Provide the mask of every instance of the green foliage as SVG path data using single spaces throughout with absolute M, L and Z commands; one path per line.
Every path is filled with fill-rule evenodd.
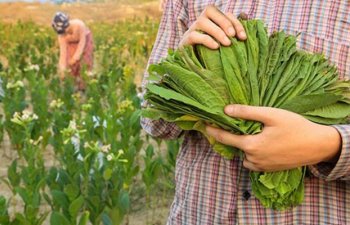
M 4 224 L 5 225 L 9 224 L 9 220 L 10 220 L 8 212 L 8 204 L 5 197 L 1 196 L 0 197 L 0 224 Z
M 144 171 L 148 171 L 148 164 L 154 164 L 159 160 L 149 156 L 147 165 L 143 166 L 143 153 L 148 149 L 150 138 L 142 134 L 140 123 L 140 100 L 137 96 L 138 92 L 134 79 L 142 74 L 152 47 L 157 29 L 157 22 L 145 19 L 120 22 L 113 24 L 88 24 L 94 35 L 95 50 L 94 55 L 94 71 L 84 72 L 82 76 L 87 85 L 84 93 L 75 91 L 73 78 L 69 76 L 62 82 L 57 78 L 58 49 L 56 42 L 56 36 L 50 28 L 38 26 L 32 23 L 0 24 L 0 55 L 6 57 L 10 64 L 5 68 L 1 65 L 0 77 L 3 81 L 5 95 L 1 102 L 2 112 L 0 123 L 0 137 L 2 141 L 4 132 L 10 137 L 12 146 L 18 151 L 8 169 L 7 176 L 1 179 L 11 191 L 13 196 L 0 197 L 0 224 L 17 224 L 40 225 L 46 220 L 53 224 L 83 225 L 88 224 L 121 224 L 127 221 L 127 216 L 133 208 L 132 191 L 139 188 L 149 190 L 150 186 L 160 182 L 149 174 L 147 179 L 143 181 L 141 177 Z M 173 167 L 160 164 L 156 175 L 169 183 L 173 182 L 166 176 L 173 172 Z M 16 194 L 23 204 L 23 208 L 13 210 L 10 216 L 7 209 L 11 207 L 11 199 Z M 172 148 L 172 158 L 178 152 Z

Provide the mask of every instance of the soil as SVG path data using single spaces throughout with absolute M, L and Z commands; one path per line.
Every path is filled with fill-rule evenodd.
M 56 11 L 62 11 L 68 13 L 73 18 L 77 18 L 81 19 L 87 23 L 100 22 L 112 23 L 117 21 L 135 18 L 145 18 L 160 19 L 162 12 L 159 8 L 159 1 L 133 0 L 120 0 L 115 2 L 99 3 L 83 3 L 65 4 L 57 5 L 49 3 L 26 3 L 22 2 L 0 3 L 0 22 L 9 23 L 13 23 L 19 21 L 31 21 L 41 25 L 50 26 L 52 17 Z M 138 201 L 138 204 L 125 221 L 127 225 L 158 225 L 165 224 L 172 198 L 171 193 L 152 202 L 150 206 L 146 206 L 144 198 Z M 4 140 L 0 145 L 0 177 L 6 176 L 8 167 L 14 157 L 16 159 L 16 152 L 10 147 L 9 139 L 6 135 Z M 0 195 L 10 196 L 11 193 L 7 186 L 0 181 Z M 20 199 L 15 197 L 13 208 L 21 207 L 20 203 Z M 49 152 L 46 157 L 52 163 L 52 156 Z M 6 59 L 0 57 L 3 63 Z M 48 220 L 43 224 L 48 225 Z
M 62 11 L 69 14 L 73 18 L 78 18 L 88 23 L 97 22 L 108 22 L 112 23 L 116 21 L 128 19 L 136 17 L 143 18 L 147 17 L 156 19 L 160 17 L 162 13 L 160 10 L 158 1 L 154 1 L 141 3 L 136 3 L 138 2 L 129 0 L 122 3 L 120 1 L 104 3 L 84 3 L 64 4 L 58 5 L 50 3 L 26 3 L 22 2 L 0 3 L 0 22 L 15 22 L 19 20 L 24 21 L 32 21 L 41 25 L 51 25 L 51 19 L 55 12 Z
M 155 195 L 155 193 L 151 193 L 153 197 L 150 203 L 147 203 L 143 190 L 138 190 L 132 194 L 138 196 L 133 200 L 131 212 L 129 214 L 127 218 L 125 218 L 123 225 L 161 225 L 166 224 L 166 222 L 172 200 L 172 193 L 167 193 L 171 191 L 163 192 L 160 196 Z M 17 154 L 15 150 L 11 148 L 9 137 L 5 134 L 4 140 L 0 146 L 0 157 L 1 161 L 0 170 L 0 177 L 6 177 L 7 173 L 7 169 L 10 165 L 13 159 L 17 157 Z M 23 207 L 22 201 L 18 195 L 11 199 L 11 206 L 9 209 L 10 216 L 16 211 L 22 211 Z M 54 163 L 54 154 L 49 148 L 45 155 L 45 165 L 49 167 Z M 5 183 L 0 182 L 0 196 L 2 195 L 7 197 L 12 195 L 11 191 Z M 46 204 L 42 206 L 42 210 L 49 211 L 49 207 Z M 49 217 L 45 220 L 44 225 L 49 225 Z

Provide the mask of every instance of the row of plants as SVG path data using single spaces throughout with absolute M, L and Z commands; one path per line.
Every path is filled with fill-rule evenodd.
M 0 24 L 0 36 L 4 37 L 0 42 L 0 54 L 7 60 L 0 63 L 0 73 L 5 94 L 1 101 L 0 137 L 2 142 L 7 136 L 15 153 L 7 170 L 7 175 L 1 178 L 2 185 L 6 185 L 11 193 L 0 193 L 0 224 L 14 224 L 35 225 L 49 223 L 53 225 L 116 224 L 128 223 L 128 216 L 134 205 L 132 194 L 139 189 L 144 190 L 147 205 L 152 199 L 151 190 L 155 188 L 171 193 L 173 188 L 173 171 L 179 143 L 175 141 L 162 142 L 145 135 L 140 126 L 140 100 L 137 86 L 134 81 L 136 76 L 140 76 L 144 68 L 154 40 L 157 28 L 157 22 L 146 19 L 120 22 L 115 24 L 90 24 L 95 39 L 95 68 L 93 72 L 83 72 L 83 78 L 87 85 L 85 92 L 76 92 L 73 79 L 69 76 L 62 82 L 58 79 L 57 72 L 58 48 L 55 35 L 49 28 L 37 26 L 33 23 Z

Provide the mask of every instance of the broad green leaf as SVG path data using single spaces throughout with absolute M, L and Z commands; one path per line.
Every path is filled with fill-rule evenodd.
M 221 46 L 220 49 L 220 53 L 223 63 L 224 73 L 225 79 L 227 82 L 231 97 L 234 101 L 234 103 L 243 104 L 248 104 L 248 100 L 245 95 L 243 78 L 238 66 L 238 61 L 235 55 L 230 47 Z
M 266 71 L 267 64 L 266 63 L 268 58 L 269 48 L 269 39 L 267 34 L 267 30 L 264 26 L 263 22 L 261 21 L 257 21 L 257 34 L 259 45 L 259 62 L 257 74 L 259 85 L 260 96 L 259 101 L 259 105 L 262 105 L 262 96 L 265 94 L 261 92 L 263 84 L 264 85 L 266 85 L 266 78 L 264 75 Z
M 185 104 L 186 105 L 181 105 L 177 104 L 174 108 L 177 107 L 177 113 L 182 110 L 183 114 L 187 114 L 197 116 L 206 119 L 206 121 L 215 121 L 219 123 L 220 127 L 228 129 L 233 128 L 237 132 L 246 133 L 237 126 L 237 119 L 234 119 L 228 116 L 223 113 L 223 108 L 219 110 L 217 109 L 211 109 L 202 105 L 195 101 L 173 91 L 155 85 L 149 84 L 147 87 L 150 92 L 158 95 L 168 101 L 160 101 L 156 108 L 161 108 L 167 105 L 173 105 L 172 99 L 176 100 Z M 187 110 L 186 103 L 195 107 Z M 156 103 L 148 97 L 146 98 L 152 103 Z M 151 96 L 157 99 L 161 99 L 156 96 Z M 170 110 L 169 113 L 173 111 L 174 110 Z M 209 117 L 205 116 L 209 114 Z
M 111 168 L 106 168 L 103 173 L 103 177 L 105 181 L 107 181 L 111 179 L 113 171 Z
M 8 174 L 8 178 L 12 186 L 15 187 L 19 185 L 20 181 L 20 176 L 17 172 L 17 160 L 14 160 L 9 167 L 7 172 Z
M 174 122 L 183 130 L 194 130 L 193 128 L 196 122 L 192 121 L 176 121 L 178 122 Z
M 176 119 L 175 121 L 195 121 L 195 122 L 199 120 L 199 118 L 191 115 L 185 115 L 183 116 L 182 116 Z
M 201 104 L 196 101 L 178 93 L 171 90 L 166 89 L 152 84 L 148 84 L 147 87 L 148 90 L 154 94 L 156 94 L 163 98 L 167 100 L 173 99 L 183 103 L 191 105 L 203 110 L 206 111 L 214 113 L 218 112 L 218 111 L 207 107 L 207 106 Z
M 64 215 L 59 212 L 55 211 L 53 211 L 50 218 L 50 224 L 53 225 L 71 225 L 71 223 L 69 221 Z
M 333 103 L 335 104 L 328 105 L 321 108 L 318 108 L 312 111 L 307 112 L 303 113 L 303 115 L 314 116 L 326 118 L 337 119 L 346 118 L 349 114 L 350 116 L 350 105 L 345 103 Z
M 280 106 L 280 108 L 291 111 L 297 113 L 303 113 L 311 111 L 315 109 L 323 107 L 328 105 L 333 104 L 342 99 L 342 96 L 331 94 L 318 94 L 314 95 L 298 96 L 285 102 L 284 104 Z
M 69 201 L 65 193 L 62 192 L 58 190 L 52 190 L 51 193 L 54 204 L 55 204 L 61 207 L 62 208 L 67 209 L 69 206 Z
M 193 47 L 190 48 L 191 55 L 187 54 L 189 48 L 187 48 L 183 51 L 181 51 L 182 55 L 183 55 L 188 67 L 201 77 L 207 83 L 214 89 L 218 92 L 225 104 L 229 104 L 230 100 L 229 92 L 228 94 L 227 89 L 227 84 L 224 78 L 224 73 L 220 58 L 217 59 L 220 61 L 220 65 L 213 65 L 217 62 L 209 62 L 207 61 L 213 58 L 218 58 L 213 56 L 213 54 L 211 54 L 210 58 L 202 59 L 202 57 L 208 57 L 209 52 L 215 50 L 208 49 L 208 53 L 205 49 L 206 47 L 200 45 L 199 49 L 202 49 L 202 53 L 205 52 L 205 56 L 203 56 L 199 52 L 199 60 L 203 59 L 202 60 L 216 68 L 216 70 L 212 70 L 210 66 L 207 69 L 207 64 L 205 68 L 197 64 L 201 64 L 199 63 L 194 52 L 193 51 Z M 220 57 L 218 51 L 215 51 L 218 57 Z
M 263 105 L 267 105 L 267 102 L 270 97 L 271 93 L 266 97 L 265 98 L 267 88 L 270 87 L 273 91 L 274 87 L 274 86 L 269 84 L 271 81 L 273 77 L 272 76 L 273 73 L 276 68 L 276 66 L 279 61 L 280 51 L 283 45 L 284 40 L 286 35 L 282 32 L 275 32 L 270 36 L 268 44 L 268 48 L 269 53 L 268 58 L 266 63 L 266 67 L 264 75 L 261 79 L 260 90 Z
M 238 149 L 216 142 L 213 145 L 213 149 L 219 154 L 228 159 L 232 159 L 235 157 L 233 156 L 238 156 L 242 157 L 243 156 L 242 151 L 241 151 Z
M 20 196 L 24 202 L 26 204 L 30 204 L 31 202 L 30 197 L 30 193 L 28 193 L 28 190 L 22 187 L 15 187 L 15 190 Z
M 326 125 L 332 125 L 343 124 L 347 122 L 350 122 L 345 118 L 335 119 L 331 118 L 327 118 L 315 116 L 309 116 L 305 115 L 307 116 L 303 116 L 307 119 L 313 122 Z
M 102 219 L 103 225 L 113 225 L 113 223 L 109 216 L 107 215 L 109 214 L 103 213 L 102 215 Z
M 88 223 L 90 214 L 89 211 L 84 211 L 84 212 L 81 216 L 79 220 L 79 224 L 77 225 L 87 225 Z
M 207 69 L 211 71 L 217 76 L 223 78 L 224 78 L 224 72 L 222 62 L 221 60 L 219 51 L 210 49 L 202 45 L 196 45 L 195 47 L 197 52 L 199 56 L 199 59 L 202 64 Z
M 167 113 L 161 110 L 153 108 L 144 108 L 146 109 L 142 109 L 141 114 L 142 118 L 143 117 L 149 118 L 154 120 L 158 120 L 162 118 L 168 121 L 175 121 L 176 119 L 177 118 L 182 116 L 182 114 Z
M 129 193 L 125 191 L 122 191 L 119 197 L 119 209 L 123 211 L 124 213 L 128 211 L 130 208 L 130 200 Z
M 166 73 L 170 75 L 172 79 L 176 82 L 177 85 L 182 87 L 187 94 L 191 94 L 194 99 L 202 104 L 210 107 L 217 108 L 224 107 L 225 103 L 221 97 L 214 88 L 209 85 L 205 80 L 195 73 L 182 68 L 176 65 L 165 62 L 164 61 L 163 65 L 166 70 Z
M 76 218 L 80 210 L 81 210 L 84 203 L 84 197 L 81 195 L 73 201 L 69 206 L 69 212 L 72 217 L 72 218 Z
M 69 184 L 64 187 L 64 192 L 68 198 L 69 200 L 70 201 L 74 201 L 72 200 L 76 199 L 80 192 L 80 188 L 77 185 L 73 184 Z
M 249 80 L 251 97 L 249 103 L 251 105 L 259 105 L 260 100 L 259 99 L 259 84 L 258 80 L 257 73 L 259 62 L 259 43 L 257 39 L 257 37 L 256 20 L 252 20 L 251 22 L 242 21 L 242 25 L 244 26 L 247 36 L 247 40 L 245 41 L 247 53 L 247 64 L 248 68 L 247 75 Z

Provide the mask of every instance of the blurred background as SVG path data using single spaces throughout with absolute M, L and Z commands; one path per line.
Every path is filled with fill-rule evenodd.
M 0 0 L 0 75 L 2 88 L 5 94 L 0 99 L 0 224 L 5 225 L 23 224 L 28 225 L 52 224 L 56 225 L 113 224 L 165 224 L 174 191 L 174 167 L 180 141 L 167 141 L 155 139 L 146 135 L 139 125 L 140 113 L 140 84 L 156 35 L 162 12 L 161 2 L 146 0 L 68 0 L 50 0 L 29 1 Z M 60 81 L 57 71 L 59 56 L 59 47 L 56 34 L 50 25 L 56 11 L 66 12 L 71 18 L 81 19 L 91 30 L 94 41 L 94 66 L 92 71 L 82 70 L 82 77 L 87 85 L 83 92 L 76 91 L 73 81 L 69 75 L 64 81 Z
M 160 5 L 160 1 L 140 0 L 93 0 L 89 1 L 83 0 L 71 0 L 67 1 L 63 0 L 52 0 L 54 1 L 46 0 L 34 1 L 28 0 L 21 1 L 7 0 L 0 0 L 1 5 L 0 10 L 0 18 L 2 22 L 11 22 L 19 20 L 26 21 L 32 21 L 41 25 L 49 25 L 53 16 L 56 11 L 63 11 L 71 15 L 72 18 L 78 18 L 88 23 L 95 22 L 114 22 L 119 20 L 123 20 L 131 18 L 139 18 L 143 19 L 147 17 L 154 19 L 159 19 L 161 15 Z

